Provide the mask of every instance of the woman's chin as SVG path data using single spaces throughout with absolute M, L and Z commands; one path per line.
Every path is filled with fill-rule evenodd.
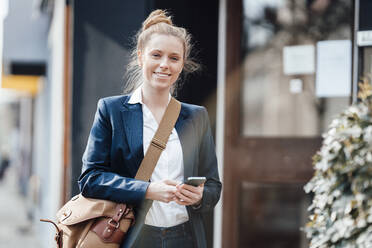
M 161 90 L 170 89 L 172 85 L 172 83 L 167 80 L 154 80 L 152 84 L 153 88 L 155 88 L 159 90 Z

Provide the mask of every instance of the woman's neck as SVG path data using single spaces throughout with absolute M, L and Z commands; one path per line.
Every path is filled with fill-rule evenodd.
M 144 84 L 142 88 L 142 101 L 150 108 L 166 108 L 168 104 L 169 100 L 169 89 L 159 90 L 150 87 L 145 84 Z

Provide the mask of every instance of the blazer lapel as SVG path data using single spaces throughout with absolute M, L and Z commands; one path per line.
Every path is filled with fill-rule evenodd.
M 187 177 L 189 177 L 193 175 L 193 160 L 194 156 L 192 156 L 193 150 L 193 142 L 195 142 L 195 137 L 193 137 L 194 133 L 193 126 L 192 122 L 183 105 L 182 105 L 181 109 L 180 114 L 175 125 L 180 141 L 182 147 L 184 167 L 184 178 L 186 181 Z
M 129 148 L 132 154 L 138 157 L 141 162 L 144 156 L 143 147 L 143 118 L 142 109 L 140 104 L 132 104 L 124 103 L 124 109 L 122 112 L 122 119 L 126 137 Z
M 124 107 L 122 113 L 122 119 L 126 137 L 129 148 L 131 153 L 137 157 L 141 162 L 144 156 L 143 145 L 143 116 L 142 109 L 140 104 L 129 104 L 126 102 L 123 103 Z M 184 169 L 184 178 L 187 179 L 187 177 L 193 176 L 194 167 L 193 169 L 195 154 L 193 149 L 194 143 L 197 139 L 195 136 L 195 133 L 192 121 L 185 109 L 183 105 L 182 105 L 180 113 L 175 125 L 180 141 L 182 148 L 183 153 Z

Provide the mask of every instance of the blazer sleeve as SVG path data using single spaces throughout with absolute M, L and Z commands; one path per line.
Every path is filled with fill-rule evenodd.
M 219 200 L 222 186 L 219 177 L 215 147 L 211 130 L 208 114 L 205 108 L 203 106 L 202 110 L 201 121 L 202 122 L 201 126 L 202 128 L 199 158 L 199 167 L 198 172 L 199 176 L 205 176 L 207 180 L 204 185 L 203 197 L 200 205 L 191 209 L 196 212 L 204 212 L 213 210 L 213 209 Z
M 82 159 L 83 164 L 82 168 L 82 172 L 79 178 L 78 182 L 80 190 L 83 196 L 91 198 L 104 199 L 120 203 L 139 204 L 144 200 L 146 191 L 149 183 L 131 178 L 122 176 L 111 171 L 111 161 L 110 157 L 112 146 L 112 126 L 104 99 L 100 99 L 98 102 L 98 106 L 88 140 L 87 146 Z

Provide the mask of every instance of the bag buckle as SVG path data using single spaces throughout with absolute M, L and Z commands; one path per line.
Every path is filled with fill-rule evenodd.
M 166 147 L 166 143 L 164 143 L 161 141 L 155 138 L 154 137 L 151 141 L 151 144 L 155 147 L 161 150 L 164 150 Z
M 118 223 L 120 222 L 117 222 L 111 218 L 110 218 L 108 222 L 108 226 L 109 224 L 110 226 L 116 228 L 114 229 L 118 229 L 120 224 Z

